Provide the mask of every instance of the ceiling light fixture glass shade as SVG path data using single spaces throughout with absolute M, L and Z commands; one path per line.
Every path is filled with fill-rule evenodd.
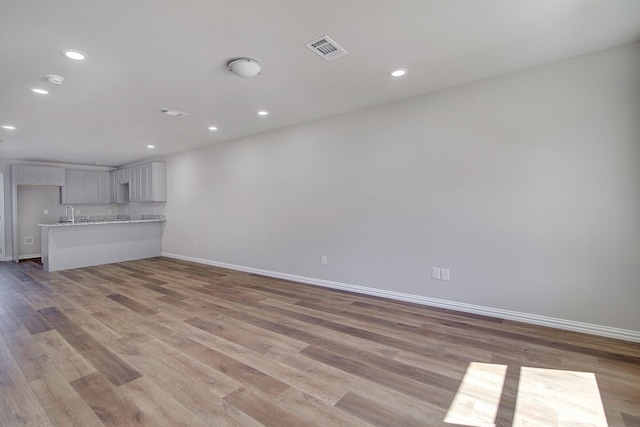
M 14 126 L 10 125 L 4 125 L 0 126 L 1 127 L 8 130 L 15 130 L 16 128 Z
M 67 49 L 62 51 L 61 50 L 61 54 L 70 59 L 78 61 L 82 61 L 82 60 L 86 59 L 87 55 L 82 52 L 75 50 Z
M 218 129 L 216 126 L 209 126 L 208 128 L 209 130 L 214 131 Z
M 36 88 L 32 89 L 33 92 L 39 94 L 44 94 L 42 95 L 48 94 L 48 91 L 42 89 Z
M 228 69 L 240 77 L 247 78 L 256 77 L 261 71 L 261 66 L 259 62 L 251 58 L 238 58 L 228 63 Z
M 263 111 L 259 111 L 257 114 L 261 116 L 267 116 L 269 113 L 267 111 L 261 110 Z

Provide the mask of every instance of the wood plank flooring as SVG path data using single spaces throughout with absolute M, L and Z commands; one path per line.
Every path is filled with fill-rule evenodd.
M 157 258 L 46 274 L 37 263 L 0 263 L 0 426 L 444 426 L 579 425 L 640 426 L 640 344 L 632 343 L 348 293 L 164 258 Z

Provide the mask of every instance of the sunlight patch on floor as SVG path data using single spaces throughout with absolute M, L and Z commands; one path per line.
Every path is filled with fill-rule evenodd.
M 448 423 L 478 427 L 493 427 L 501 398 L 507 367 L 506 365 L 502 365 L 472 362 L 467 369 L 461 384 L 444 421 Z
M 595 375 L 594 373 L 523 367 L 520 371 L 513 422 L 513 427 L 533 426 L 538 427 L 572 427 L 579 426 L 604 427 L 608 425 Z M 468 368 L 444 420 L 447 423 L 473 427 L 494 427 L 501 400 L 507 369 L 505 365 L 471 362 Z
M 607 422 L 595 376 L 593 373 L 521 367 L 521 371 L 513 427 L 534 426 L 573 426 L 580 425 L 598 427 L 607 427 Z

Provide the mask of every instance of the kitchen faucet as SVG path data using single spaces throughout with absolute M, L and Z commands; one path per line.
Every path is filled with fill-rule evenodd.
M 75 222 L 74 207 L 71 205 L 67 205 L 65 208 L 65 215 L 69 216 L 68 215 L 68 211 L 70 207 L 71 209 L 71 223 L 74 224 L 75 224 Z

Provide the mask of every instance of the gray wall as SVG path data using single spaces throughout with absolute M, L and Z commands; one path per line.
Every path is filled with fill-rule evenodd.
M 168 157 L 169 197 L 163 247 L 165 253 L 501 309 L 640 332 L 640 47 L 637 43 L 509 75 L 206 148 Z M 450 282 L 429 279 L 432 265 L 451 269 Z M 319 264 L 322 255 L 328 256 L 328 266 Z M 429 78 L 411 74 L 408 78 Z
M 40 256 L 41 252 L 41 228 L 37 224 L 44 223 L 51 223 L 58 222 L 58 217 L 64 214 L 64 209 L 60 204 L 60 187 L 32 186 L 19 186 L 17 196 L 19 217 L 18 230 L 18 240 L 19 250 L 18 254 L 21 258 L 33 256 Z M 32 237 L 32 244 L 25 243 L 25 237 Z

